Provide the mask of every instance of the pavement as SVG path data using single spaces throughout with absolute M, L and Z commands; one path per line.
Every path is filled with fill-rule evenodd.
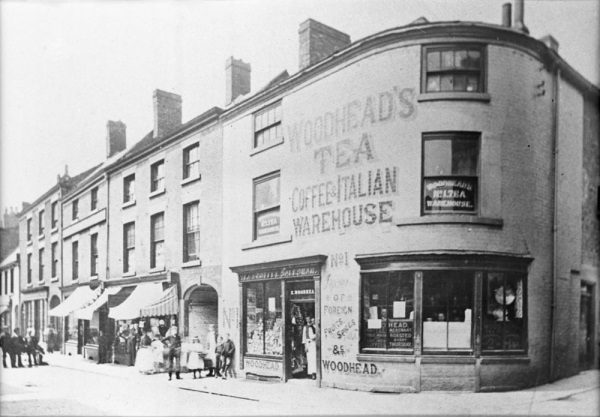
M 78 356 L 70 356 L 54 353 L 43 357 L 52 366 L 130 379 L 137 379 L 161 386 L 219 396 L 237 398 L 269 405 L 283 405 L 295 415 L 363 415 L 368 414 L 391 415 L 401 413 L 405 415 L 541 415 L 600 416 L 600 370 L 591 370 L 548 384 L 525 390 L 494 393 L 481 393 L 446 391 L 405 394 L 374 393 L 317 387 L 314 380 L 292 380 L 285 383 L 260 382 L 238 378 L 203 378 L 194 380 L 191 373 L 182 373 L 182 379 L 169 381 L 166 373 L 150 375 L 141 374 L 132 367 L 113 364 L 98 364 Z

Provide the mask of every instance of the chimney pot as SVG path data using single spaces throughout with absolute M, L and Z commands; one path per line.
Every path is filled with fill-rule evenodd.
M 153 137 L 155 138 L 163 136 L 180 127 L 182 123 L 182 101 L 181 96 L 176 94 L 167 92 L 162 90 L 156 89 L 153 94 L 154 110 L 154 128 Z
M 524 0 L 515 0 L 515 7 L 514 28 L 529 35 L 529 31 L 524 22 Z
M 238 97 L 250 93 L 251 89 L 251 65 L 240 60 L 231 57 L 226 60 L 225 68 L 226 70 L 226 95 L 225 104 L 226 106 L 233 102 Z
M 299 30 L 299 68 L 302 70 L 328 57 L 347 46 L 351 43 L 350 36 L 333 28 L 312 19 L 308 19 L 301 24 Z
M 107 158 L 109 158 L 115 154 L 122 151 L 126 148 L 126 126 L 123 122 L 119 121 L 107 121 L 107 137 L 106 141 L 107 147 Z
M 559 42 L 551 35 L 549 34 L 539 39 L 542 42 L 550 49 L 556 52 L 558 52 L 559 46 Z
M 504 3 L 502 9 L 502 26 L 507 27 L 511 27 L 512 17 L 512 7 L 511 3 Z

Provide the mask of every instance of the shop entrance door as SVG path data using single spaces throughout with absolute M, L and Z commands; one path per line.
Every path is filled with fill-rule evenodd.
M 294 282 L 286 283 L 286 350 L 285 354 L 286 368 L 286 379 L 306 379 L 312 376 L 309 372 L 309 361 L 314 361 L 310 366 L 315 365 L 316 349 L 316 343 L 306 344 L 307 329 L 309 317 L 314 323 L 315 315 L 314 281 L 305 281 L 303 282 Z M 312 369 L 312 373 L 316 373 L 316 369 Z
M 594 355 L 593 336 L 594 323 L 593 322 L 593 309 L 592 296 L 593 286 L 583 283 L 581 285 L 580 314 L 579 343 L 579 367 L 581 371 L 592 368 Z

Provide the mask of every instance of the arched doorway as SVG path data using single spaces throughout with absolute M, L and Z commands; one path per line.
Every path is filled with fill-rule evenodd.
M 189 294 L 186 301 L 188 309 L 188 321 L 187 325 L 188 333 L 187 335 L 191 338 L 198 336 L 201 342 L 204 346 L 208 346 L 206 337 L 208 332 L 209 323 L 215 325 L 216 330 L 218 327 L 218 294 L 214 288 L 207 284 L 203 284 L 193 289 Z

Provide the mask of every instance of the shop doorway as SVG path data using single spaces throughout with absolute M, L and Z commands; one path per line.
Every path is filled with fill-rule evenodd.
M 218 295 L 215 289 L 209 285 L 203 284 L 193 290 L 190 294 L 188 300 L 188 309 L 189 313 L 188 318 L 188 332 L 187 336 L 191 338 L 198 336 L 202 345 L 207 346 L 209 345 L 207 337 L 210 323 L 218 329 Z
M 311 379 L 316 372 L 316 340 L 307 344 L 308 334 L 309 319 L 311 319 L 314 327 L 315 311 L 315 300 L 314 281 L 305 281 L 303 282 L 291 282 L 286 284 L 286 322 L 286 353 L 285 357 L 287 373 L 287 379 Z M 311 363 L 309 367 L 309 360 Z
M 581 371 L 593 368 L 594 358 L 594 344 L 593 331 L 594 327 L 593 316 L 593 293 L 594 287 L 588 284 L 582 283 L 581 286 L 580 311 L 579 342 L 579 365 L 580 371 Z

